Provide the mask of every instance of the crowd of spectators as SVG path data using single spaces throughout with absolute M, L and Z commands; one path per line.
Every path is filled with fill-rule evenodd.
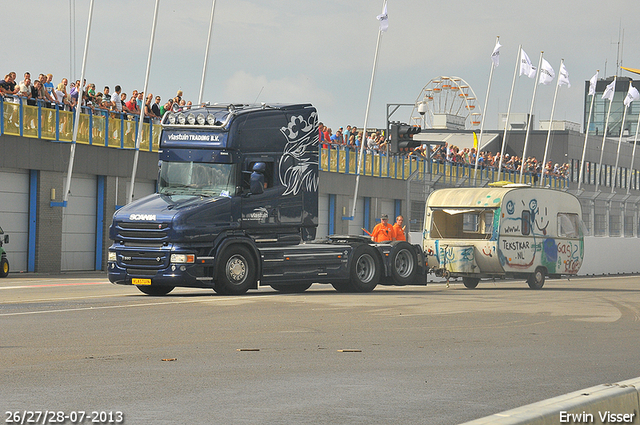
M 443 145 L 433 146 L 429 152 L 428 145 L 424 144 L 406 152 L 399 154 L 426 158 L 431 158 L 434 162 L 452 164 L 457 164 L 475 167 L 476 161 L 476 148 L 461 148 L 445 143 Z M 340 148 L 358 151 L 363 144 L 363 132 L 355 126 L 339 127 L 334 134 L 331 128 L 319 122 L 319 140 L 322 148 Z M 543 166 L 542 162 L 534 157 L 529 157 L 524 160 L 520 157 L 505 153 L 502 163 L 502 171 L 519 173 L 524 166 L 524 172 L 540 176 Z M 373 153 L 386 154 L 388 142 L 382 131 L 373 130 L 368 133 L 364 147 L 367 151 Z M 478 157 L 478 169 L 499 170 L 501 153 L 495 153 L 480 151 Z M 568 177 L 570 165 L 566 163 L 562 165 L 549 160 L 544 168 L 545 175 L 564 178 Z
M 0 95 L 6 99 L 24 99 L 28 105 L 37 105 L 39 101 L 45 107 L 56 108 L 72 111 L 79 105 L 87 111 L 97 114 L 130 117 L 139 116 L 142 107 L 144 110 L 144 116 L 153 119 L 160 119 L 166 111 L 190 109 L 193 102 L 183 99 L 183 92 L 179 90 L 174 98 L 169 98 L 166 103 L 161 103 L 161 98 L 150 93 L 146 95 L 141 91 L 133 90 L 131 96 L 124 92 L 120 85 L 116 85 L 112 94 L 109 86 L 105 86 L 102 91 L 96 91 L 96 83 L 81 83 L 79 79 L 70 83 L 67 78 L 62 78 L 59 84 L 54 84 L 52 74 L 41 74 L 32 82 L 30 72 L 25 72 L 23 80 L 18 83 L 16 81 L 17 76 L 15 72 L 9 72 L 0 83 Z M 83 92 L 82 99 L 78 99 L 81 87 Z
M 54 86 L 52 74 L 39 74 L 38 79 L 32 82 L 30 72 L 25 72 L 23 81 L 16 83 L 16 72 L 10 72 L 0 83 L 0 95 L 5 98 L 25 98 L 28 105 L 36 105 L 39 100 L 47 107 L 56 107 L 70 111 L 74 111 L 78 104 L 96 114 L 109 114 L 130 117 L 139 116 L 142 107 L 146 118 L 159 119 L 169 110 L 184 110 L 192 108 L 192 102 L 183 99 L 183 92 L 179 89 L 175 97 L 162 104 L 160 95 L 154 97 L 152 93 L 146 95 L 141 91 L 133 90 L 130 97 L 122 89 L 120 85 L 116 85 L 112 94 L 109 86 L 105 86 L 102 91 L 96 91 L 96 84 L 83 82 L 83 96 L 79 102 L 80 80 L 69 83 L 67 78 L 62 78 L 61 82 Z M 319 142 L 323 148 L 342 148 L 356 151 L 363 147 L 372 153 L 387 154 L 388 142 L 382 131 L 374 130 L 367 133 L 363 144 L 363 131 L 354 126 L 339 127 L 334 134 L 331 128 L 319 122 Z M 476 148 L 461 148 L 446 144 L 434 146 L 429 153 L 427 145 L 422 145 L 404 154 L 426 158 L 430 157 L 434 162 L 475 166 L 476 160 Z M 502 170 L 519 172 L 523 166 L 525 172 L 541 175 L 543 164 L 534 157 L 529 157 L 524 160 L 517 156 L 505 153 L 502 163 Z M 478 155 L 478 169 L 499 169 L 500 153 L 495 153 L 481 151 Z M 549 160 L 545 166 L 545 174 L 558 177 L 568 177 L 569 164 L 560 165 Z

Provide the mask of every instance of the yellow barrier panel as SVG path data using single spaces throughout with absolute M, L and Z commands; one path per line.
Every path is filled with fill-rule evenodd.
M 329 167 L 331 172 L 337 172 L 337 168 L 338 154 L 337 150 L 331 149 L 329 149 L 330 161 L 330 167 Z
M 49 108 L 41 108 L 41 135 L 42 139 L 56 140 L 56 110 Z
M 20 105 L 12 102 L 7 99 L 4 103 L 4 109 L 3 113 L 4 117 L 4 133 L 12 135 L 20 135 L 19 124 L 19 111 Z
M 350 151 L 349 160 L 349 174 L 355 174 L 356 172 L 356 166 L 357 156 L 357 151 Z
M 159 150 L 160 137 L 161 129 L 161 125 L 157 124 L 153 124 L 153 139 L 152 143 L 153 143 L 152 151 L 154 152 L 158 152 Z
M 123 147 L 133 149 L 135 148 L 135 142 L 137 134 L 136 129 L 136 122 L 131 120 L 124 120 Z
M 59 111 L 59 140 L 62 141 L 71 142 L 73 134 L 73 113 L 69 111 Z
M 35 106 L 23 105 L 23 136 L 36 138 L 38 135 L 38 108 Z
M 140 150 L 143 151 L 149 151 L 149 128 L 150 124 L 148 123 L 143 123 L 142 139 L 140 145 Z
M 121 120 L 122 119 L 110 117 L 108 119 L 108 143 L 110 147 L 122 147 L 121 133 L 121 129 L 122 125 Z
M 76 138 L 77 143 L 85 144 L 89 144 L 90 140 L 89 136 L 90 130 L 90 120 L 91 116 L 87 114 L 80 114 L 79 123 L 78 127 L 77 140 Z
M 342 173 L 346 173 L 346 159 L 347 151 L 341 150 L 339 152 L 339 158 L 338 171 Z
M 92 145 L 101 146 L 106 146 L 106 131 L 105 133 L 106 118 L 101 115 L 93 115 L 92 120 L 93 124 L 92 129 Z

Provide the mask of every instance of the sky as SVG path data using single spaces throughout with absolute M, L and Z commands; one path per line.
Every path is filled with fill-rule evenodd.
M 572 86 L 559 88 L 554 119 L 582 123 L 585 82 L 599 69 L 601 77 L 616 75 L 617 64 L 640 69 L 640 30 L 637 1 L 619 0 L 608 3 L 587 0 L 519 2 L 463 0 L 451 2 L 388 0 L 389 30 L 381 34 L 367 128 L 385 128 L 388 104 L 414 104 L 431 80 L 444 76 L 463 78 L 476 93 L 478 112 L 484 105 L 491 66 L 490 57 L 498 35 L 502 46 L 499 67 L 494 70 L 484 129 L 497 129 L 499 113 L 507 109 L 519 44 L 536 65 L 541 52 L 557 73 L 563 58 Z M 382 12 L 383 1 L 361 0 L 217 0 L 203 97 L 203 101 L 234 103 L 270 103 L 311 102 L 318 109 L 320 120 L 333 129 L 348 125 L 364 126 L 379 26 L 376 16 Z M 28 20 L 6 19 L 2 27 L 6 41 L 3 59 L 4 74 L 15 70 L 20 81 L 24 72 L 53 74 L 55 84 L 63 78 L 80 79 L 90 0 L 22 0 L 19 9 L 30 11 Z M 154 0 L 95 0 L 84 76 L 101 91 L 104 86 L 120 85 L 126 94 L 144 87 L 155 4 Z M 213 0 L 172 1 L 160 0 L 149 79 L 148 92 L 161 96 L 163 102 L 181 89 L 186 100 L 198 101 Z M 511 113 L 529 113 L 535 81 L 521 76 L 516 81 Z M 550 119 L 556 80 L 552 84 L 538 86 L 534 110 L 536 121 Z M 401 107 L 390 119 L 410 123 L 413 108 Z M 626 71 L 618 71 L 618 75 L 634 77 Z

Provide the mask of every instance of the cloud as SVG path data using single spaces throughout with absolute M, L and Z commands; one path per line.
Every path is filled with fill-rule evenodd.
M 294 77 L 285 77 L 277 79 L 271 79 L 263 75 L 256 76 L 242 70 L 234 73 L 224 84 L 223 98 L 234 103 L 274 102 L 281 103 L 302 103 L 311 102 L 317 105 L 330 105 L 334 103 L 334 96 L 329 92 L 318 87 L 311 77 L 302 74 Z

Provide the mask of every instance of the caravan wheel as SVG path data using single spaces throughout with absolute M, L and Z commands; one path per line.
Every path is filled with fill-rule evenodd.
M 464 277 L 462 278 L 464 286 L 469 289 L 473 289 L 476 288 L 480 280 L 479 278 L 468 277 Z
M 538 267 L 532 275 L 531 274 L 527 280 L 528 285 L 532 289 L 541 289 L 545 283 L 546 269 L 543 267 Z

